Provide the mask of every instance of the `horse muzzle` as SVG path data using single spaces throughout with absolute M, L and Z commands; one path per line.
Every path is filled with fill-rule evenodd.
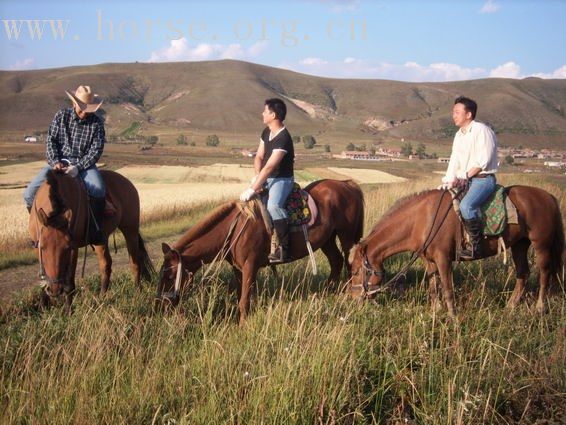
M 180 298 L 178 292 L 165 292 L 157 295 L 154 301 L 154 308 L 157 310 L 161 310 L 166 311 L 170 309 L 174 308 L 179 304 Z

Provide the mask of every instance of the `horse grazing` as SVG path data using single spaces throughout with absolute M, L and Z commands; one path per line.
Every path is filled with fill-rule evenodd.
M 406 251 L 413 251 L 415 260 L 419 256 L 425 264 L 427 277 L 429 281 L 429 294 L 433 308 L 437 306 L 437 274 L 440 275 L 442 294 L 450 317 L 456 317 L 454 302 L 451 262 L 456 260 L 456 254 L 461 236 L 461 223 L 453 208 L 451 196 L 445 191 L 431 190 L 399 200 L 373 228 L 368 236 L 351 250 L 349 260 L 353 277 L 350 289 L 353 296 L 363 295 L 370 286 L 378 292 L 385 278 L 383 267 L 384 260 L 395 254 Z M 539 282 L 539 292 L 536 307 L 540 313 L 546 311 L 546 296 L 550 278 L 561 271 L 564 246 L 564 232 L 561 214 L 557 199 L 542 189 L 525 186 L 511 186 L 505 190 L 516 207 L 519 215 L 519 224 L 508 224 L 502 235 L 506 246 L 511 248 L 516 271 L 516 282 L 514 290 L 507 304 L 510 309 L 516 307 L 521 299 L 529 273 L 527 253 L 532 243 L 536 254 L 536 262 L 540 271 Z M 498 237 L 489 237 L 481 241 L 484 257 L 495 255 L 498 250 Z
M 225 258 L 233 267 L 239 300 L 240 323 L 244 323 L 249 307 L 251 289 L 259 269 L 269 265 L 268 257 L 271 237 L 267 230 L 259 209 L 259 199 L 245 204 L 234 202 L 223 204 L 189 230 L 171 247 L 166 244 L 162 245 L 164 260 L 161 269 L 157 292 L 157 301 L 169 300 L 175 305 L 179 300 L 179 292 L 203 263 L 209 263 L 219 258 Z M 338 282 L 343 265 L 347 265 L 347 253 L 363 234 L 364 206 L 363 194 L 358 185 L 351 181 L 321 180 L 312 183 L 305 188 L 316 202 L 319 212 L 318 218 L 308 232 L 308 238 L 314 250 L 321 248 L 328 260 L 331 268 L 327 283 Z M 308 253 L 302 232 L 290 234 L 290 253 L 293 260 L 305 257 Z M 336 236 L 340 241 L 342 254 L 336 244 Z
M 75 274 L 79 248 L 87 245 L 87 238 L 89 214 L 87 192 L 79 179 L 70 177 L 58 172 L 51 171 L 37 193 L 30 213 L 29 226 L 30 235 L 38 249 L 38 255 L 40 263 L 40 275 L 47 284 L 45 288 L 45 302 L 62 294 L 66 297 L 67 306 L 70 307 L 75 290 Z M 131 182 L 119 174 L 109 170 L 101 170 L 107 192 L 115 209 L 113 216 L 104 218 L 103 229 L 105 234 L 109 235 L 118 227 L 125 237 L 135 284 L 140 286 L 140 276 L 150 281 L 153 268 L 139 231 L 140 217 L 140 203 L 137 191 Z M 106 292 L 109 286 L 112 261 L 107 244 L 95 246 L 101 277 L 101 293 Z

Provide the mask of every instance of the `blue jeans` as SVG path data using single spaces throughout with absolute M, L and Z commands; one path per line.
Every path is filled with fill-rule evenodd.
M 84 182 L 88 195 L 94 198 L 104 198 L 106 193 L 104 182 L 95 164 L 93 166 L 85 170 L 79 171 L 79 176 Z M 48 165 L 38 173 L 26 188 L 23 195 L 25 203 L 28 208 L 31 208 L 36 194 L 42 184 L 46 180 L 47 172 L 53 168 Z
M 268 178 L 266 182 L 267 188 L 269 193 L 268 197 L 267 208 L 269 214 L 272 220 L 286 219 L 287 217 L 285 206 L 286 201 L 293 188 L 294 180 L 292 176 L 288 178 Z
M 460 210 L 463 218 L 467 220 L 474 219 L 481 219 L 481 206 L 495 190 L 496 184 L 496 179 L 494 175 L 483 178 L 472 178 L 467 193 L 462 200 L 460 204 Z

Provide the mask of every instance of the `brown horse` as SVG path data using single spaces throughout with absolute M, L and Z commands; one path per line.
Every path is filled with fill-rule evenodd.
M 270 248 L 270 237 L 259 212 L 257 201 L 244 204 L 229 202 L 219 207 L 188 231 L 172 247 L 163 243 L 164 262 L 161 269 L 157 292 L 158 300 L 168 299 L 175 304 L 179 301 L 179 291 L 190 279 L 203 263 L 209 263 L 223 257 L 232 265 L 235 276 L 239 300 L 240 323 L 244 323 L 249 306 L 250 291 L 259 269 L 268 265 L 268 256 Z M 314 199 L 320 212 L 315 223 L 308 231 L 308 238 L 314 250 L 321 248 L 328 259 L 331 269 L 328 282 L 338 282 L 343 265 L 346 265 L 347 253 L 363 234 L 364 206 L 363 194 L 358 185 L 351 181 L 321 180 L 308 185 L 305 189 Z M 294 261 L 309 254 L 302 233 L 292 233 L 290 238 L 291 256 Z M 336 236 L 341 242 L 342 254 L 336 244 Z M 253 218 L 244 211 L 244 207 L 251 210 Z
M 456 252 L 461 236 L 461 223 L 453 209 L 450 195 L 446 191 L 431 190 L 399 200 L 373 228 L 368 236 L 351 250 L 349 259 L 352 273 L 351 287 L 352 295 L 359 296 L 366 292 L 368 287 L 378 291 L 385 277 L 383 261 L 394 254 L 411 250 L 422 259 L 426 267 L 426 274 L 429 281 L 429 293 L 433 307 L 437 306 L 438 291 L 436 277 L 440 275 L 442 294 L 450 317 L 456 317 L 452 284 L 452 263 L 456 258 Z M 539 313 L 546 310 L 546 296 L 550 278 L 561 271 L 564 246 L 564 232 L 561 214 L 557 199 L 542 189 L 524 186 L 507 187 L 507 194 L 518 209 L 519 224 L 509 224 L 502 235 L 507 247 L 511 247 L 517 278 L 515 288 L 508 302 L 508 307 L 513 308 L 520 302 L 529 273 L 527 253 L 529 246 L 533 245 L 536 255 L 536 261 L 540 271 L 538 300 L 536 306 Z M 482 240 L 485 258 L 497 254 L 498 240 L 494 236 Z
M 69 308 L 75 291 L 75 273 L 78 256 L 78 249 L 86 245 L 89 212 L 86 190 L 79 180 L 51 170 L 37 193 L 31 211 L 29 223 L 30 236 L 38 248 L 41 276 L 47 284 L 45 288 L 45 302 L 64 293 Z M 113 216 L 104 218 L 103 229 L 107 236 L 117 228 L 122 232 L 125 238 L 136 285 L 140 286 L 140 275 L 147 280 L 151 279 L 152 265 L 139 232 L 140 216 L 140 205 L 137 191 L 131 182 L 119 174 L 109 170 L 100 170 L 108 194 L 115 208 Z M 107 245 L 95 246 L 101 277 L 101 292 L 105 293 L 109 286 L 112 261 Z

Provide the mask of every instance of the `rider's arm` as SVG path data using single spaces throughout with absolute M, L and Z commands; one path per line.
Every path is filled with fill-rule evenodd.
M 78 170 L 85 170 L 96 164 L 103 152 L 105 140 L 105 134 L 104 125 L 99 122 L 95 126 L 91 143 L 89 148 L 86 154 L 81 158 L 77 164 Z
M 261 189 L 264 183 L 271 174 L 278 166 L 287 152 L 283 150 L 278 149 L 274 150 L 269 159 L 263 168 L 260 172 L 255 181 L 251 186 L 254 191 L 259 192 Z
M 52 167 L 56 169 L 60 169 L 62 165 L 60 163 L 60 129 L 63 118 L 64 112 L 63 110 L 57 113 L 53 119 L 48 131 L 46 139 L 46 157 L 48 164 Z
M 254 166 L 255 176 L 259 175 L 264 157 L 265 153 L 265 148 L 263 140 L 260 139 L 260 141 L 255 157 L 254 162 Z

